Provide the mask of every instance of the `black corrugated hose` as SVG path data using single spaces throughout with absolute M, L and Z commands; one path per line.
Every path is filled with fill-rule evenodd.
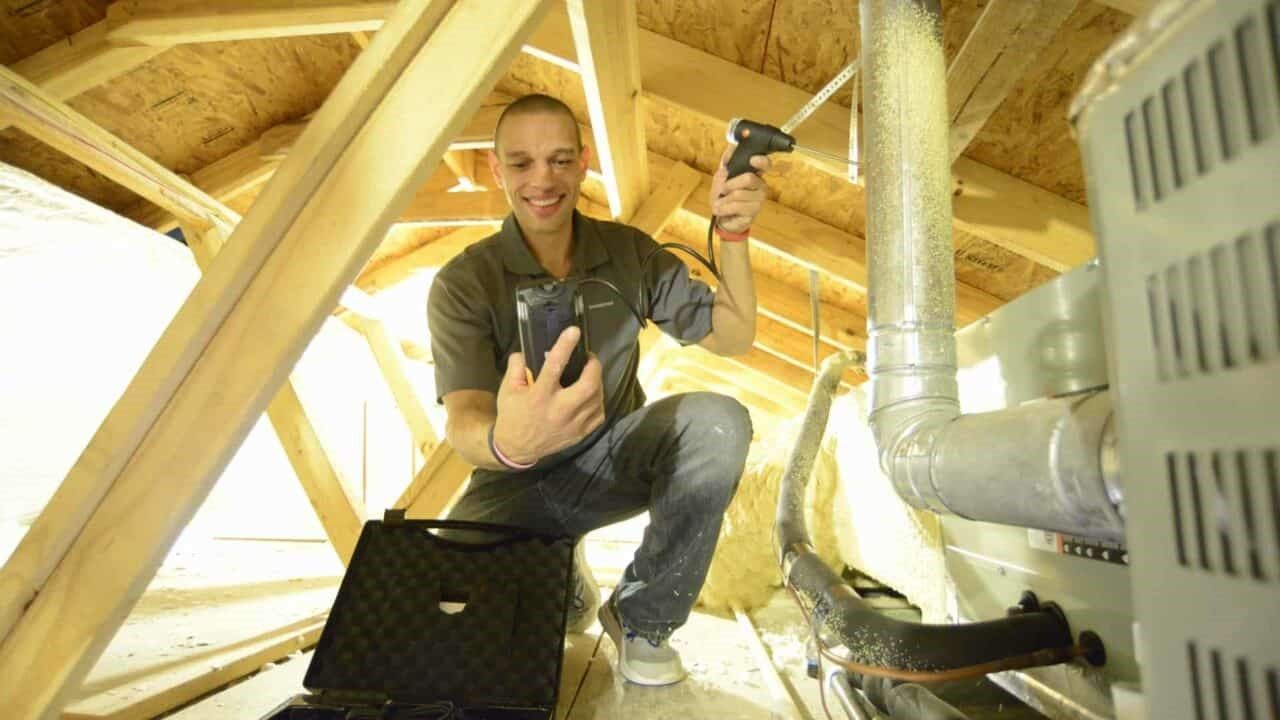
M 926 682 L 962 679 L 1015 668 L 1055 664 L 1086 653 L 1074 644 L 1065 616 L 1049 602 L 1000 619 L 974 623 L 931 625 L 898 620 L 882 614 L 868 604 L 814 552 L 804 520 L 804 498 L 818 448 L 826 428 L 832 396 L 845 367 L 866 364 L 862 352 L 845 352 L 829 357 L 813 387 L 800 433 L 782 478 L 775 530 L 783 579 L 814 628 L 822 658 L 856 674 Z M 844 647 L 841 653 L 832 652 L 832 644 L 823 642 L 821 629 L 838 638 Z

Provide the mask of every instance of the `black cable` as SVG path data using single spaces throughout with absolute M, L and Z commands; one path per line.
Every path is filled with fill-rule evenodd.
M 638 323 L 641 329 L 643 329 L 645 322 L 644 316 L 638 308 L 628 300 L 622 291 L 609 281 L 599 278 L 584 278 L 579 281 L 579 288 L 575 290 L 576 294 L 581 293 L 580 286 L 590 284 L 604 286 L 615 294 L 631 311 Z M 642 277 L 641 284 L 641 290 L 644 286 Z
M 690 247 L 681 243 L 670 242 L 657 245 L 641 262 L 639 291 L 641 308 L 648 308 L 647 288 L 645 283 L 647 264 L 663 250 L 670 249 L 681 250 L 700 262 L 706 267 L 718 283 L 722 283 L 723 279 L 714 261 L 714 255 L 709 259 Z M 711 234 L 711 229 L 714 225 L 714 217 L 709 225 L 708 238 L 708 252 L 712 253 Z

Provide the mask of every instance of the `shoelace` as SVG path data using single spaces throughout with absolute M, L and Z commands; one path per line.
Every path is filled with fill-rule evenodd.
M 626 640 L 630 641 L 638 637 L 644 640 L 652 647 L 656 649 L 662 646 L 662 641 L 655 641 L 649 638 L 640 636 L 636 631 L 627 630 L 625 633 Z

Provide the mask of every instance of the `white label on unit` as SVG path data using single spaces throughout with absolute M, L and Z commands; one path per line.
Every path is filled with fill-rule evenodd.
M 1062 535 L 1053 532 L 1034 529 L 1027 529 L 1028 535 L 1029 545 L 1034 549 L 1057 553 L 1062 553 Z

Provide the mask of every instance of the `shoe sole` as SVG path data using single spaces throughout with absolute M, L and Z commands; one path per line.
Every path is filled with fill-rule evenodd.
M 616 649 L 618 670 L 625 680 L 634 684 L 651 687 L 659 687 L 673 685 L 684 680 L 688 673 L 686 673 L 675 679 L 657 681 L 650 679 L 633 677 L 628 672 L 622 657 L 623 651 L 622 627 L 613 607 L 613 599 L 611 596 L 607 601 L 603 602 L 598 613 L 598 618 L 604 631 L 612 640 Z

